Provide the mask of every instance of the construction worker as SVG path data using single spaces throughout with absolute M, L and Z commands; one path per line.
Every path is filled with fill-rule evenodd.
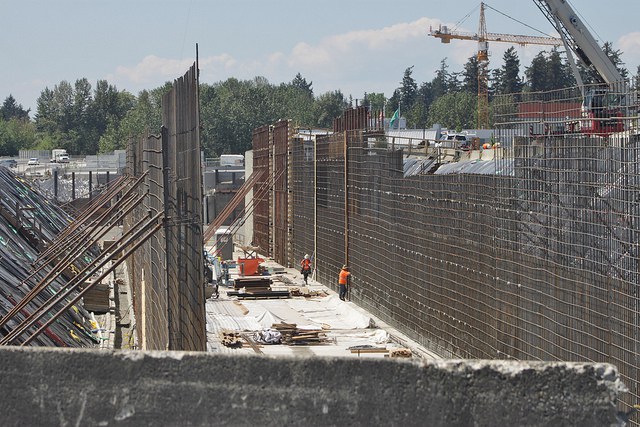
M 350 276 L 349 267 L 344 264 L 339 274 L 339 298 L 344 301 L 347 294 L 347 287 L 350 280 Z
M 306 254 L 301 262 L 301 272 L 303 275 L 305 284 L 308 284 L 308 277 L 311 272 L 312 268 L 311 267 L 311 262 L 310 258 L 308 254 Z

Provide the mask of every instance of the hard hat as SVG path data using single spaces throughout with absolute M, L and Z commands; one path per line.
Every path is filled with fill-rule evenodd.
M 304 257 L 304 259 L 309 259 L 309 255 L 307 254 L 305 254 Z
M 348 269 L 349 267 L 347 265 L 343 265 L 342 269 Z

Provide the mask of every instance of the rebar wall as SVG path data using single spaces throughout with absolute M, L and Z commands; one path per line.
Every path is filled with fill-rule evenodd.
M 137 321 L 138 342 L 143 349 L 204 351 L 206 347 L 202 215 L 202 194 L 199 131 L 197 67 L 195 63 L 183 77 L 175 81 L 172 90 L 162 98 L 163 126 L 160 136 L 148 136 L 137 144 L 130 144 L 127 158 L 129 173 L 138 176 L 146 173 L 145 181 L 147 198 L 143 206 L 125 221 L 127 228 L 132 227 L 141 217 L 164 210 L 165 228 L 142 245 L 129 264 L 129 269 L 134 295 L 134 308 Z
M 403 177 L 403 152 L 374 148 L 381 144 L 366 131 L 350 129 L 311 141 L 294 141 L 291 187 L 293 202 L 293 253 L 296 260 L 316 248 L 317 280 L 335 288 L 341 263 L 349 262 L 353 276 L 351 299 L 427 346 L 437 349 L 445 356 L 471 358 L 610 362 L 617 366 L 628 390 L 623 402 L 637 404 L 639 393 L 640 340 L 638 247 L 640 222 L 640 207 L 637 193 L 640 186 L 640 145 L 637 94 L 626 95 L 631 105 L 617 120 L 624 122 L 623 132 L 589 131 L 580 113 L 580 91 L 570 90 L 551 93 L 496 99 L 492 106 L 497 129 L 496 140 L 502 144 L 494 157 L 492 173 L 476 174 L 456 173 Z
M 271 198 L 268 192 L 264 193 L 258 192 L 254 190 L 254 226 L 252 243 L 256 246 L 260 247 L 260 252 L 265 255 L 271 256 L 271 225 L 270 218 L 273 216 L 271 210 L 272 203 L 270 202 Z M 269 187 L 268 183 L 272 180 L 273 169 L 270 162 L 271 158 L 270 153 L 270 126 L 264 126 L 254 130 L 252 140 L 254 161 L 253 165 L 255 170 L 263 170 L 267 171 L 258 181 L 254 187 L 261 188 Z

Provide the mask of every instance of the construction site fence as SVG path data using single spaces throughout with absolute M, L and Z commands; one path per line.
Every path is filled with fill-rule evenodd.
M 134 308 L 139 345 L 142 349 L 159 350 L 184 350 L 201 351 L 206 350 L 202 199 L 202 184 L 200 158 L 197 67 L 195 63 L 184 76 L 174 82 L 173 87 L 162 99 L 162 129 L 156 134 L 148 134 L 130 143 L 127 152 L 127 170 L 130 175 L 137 177 L 144 175 L 144 184 L 138 191 L 145 196 L 144 203 L 125 220 L 125 230 L 135 226 L 142 218 L 164 212 L 164 227 L 148 240 L 129 258 L 128 267 L 133 294 Z
M 637 93 L 631 90 L 623 109 L 612 107 L 605 115 L 589 117 L 580 112 L 581 92 L 577 89 L 507 97 L 493 99 L 492 116 L 496 125 L 494 137 L 501 147 L 483 160 L 478 153 L 471 161 L 443 164 L 434 155 L 433 146 L 407 154 L 406 147 L 392 149 L 382 130 L 350 129 L 313 139 L 298 138 L 295 131 L 275 133 L 266 126 L 254 132 L 254 162 L 271 168 L 271 176 L 285 176 L 289 195 L 285 203 L 281 187 L 275 187 L 256 212 L 254 238 L 282 265 L 298 266 L 304 255 L 311 253 L 317 281 L 336 289 L 339 270 L 344 263 L 351 267 L 350 299 L 423 344 L 441 353 L 444 357 L 494 359 L 607 362 L 616 365 L 627 388 L 622 406 L 637 404 L 640 397 L 640 288 L 639 283 L 640 199 L 640 144 Z M 432 165 L 413 174 L 406 174 L 404 166 L 411 159 Z M 285 239 L 278 235 L 284 226 L 290 227 Z M 469 151 L 458 153 L 458 159 L 470 158 Z M 286 161 L 277 157 L 286 150 L 290 155 Z M 594 118 L 605 123 L 593 128 Z

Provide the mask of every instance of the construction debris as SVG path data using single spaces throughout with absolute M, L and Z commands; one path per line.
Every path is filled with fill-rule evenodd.
M 261 331 L 255 332 L 253 336 L 253 340 L 258 343 L 265 344 L 280 344 L 282 341 L 282 335 L 280 331 L 273 329 L 268 329 Z
M 289 345 L 298 345 L 323 344 L 328 342 L 326 334 L 323 330 L 317 330 L 299 329 L 296 324 L 278 323 L 272 325 L 272 329 L 278 330 L 282 337 L 282 343 Z
M 401 348 L 397 349 L 394 349 L 390 351 L 389 356 L 393 358 L 411 358 L 412 356 L 412 352 L 410 349 L 406 348 Z
M 319 296 L 323 297 L 328 295 L 326 293 L 322 291 L 312 290 L 305 286 L 306 287 L 293 287 L 289 290 L 292 296 L 314 297 Z
M 387 353 L 390 351 L 385 347 L 377 347 L 370 345 L 360 345 L 356 346 L 353 346 L 348 348 L 352 354 L 359 354 L 357 355 L 368 353 Z
M 221 342 L 224 346 L 232 348 L 239 348 L 243 346 L 243 338 L 239 332 L 227 330 L 223 330 L 221 333 Z

